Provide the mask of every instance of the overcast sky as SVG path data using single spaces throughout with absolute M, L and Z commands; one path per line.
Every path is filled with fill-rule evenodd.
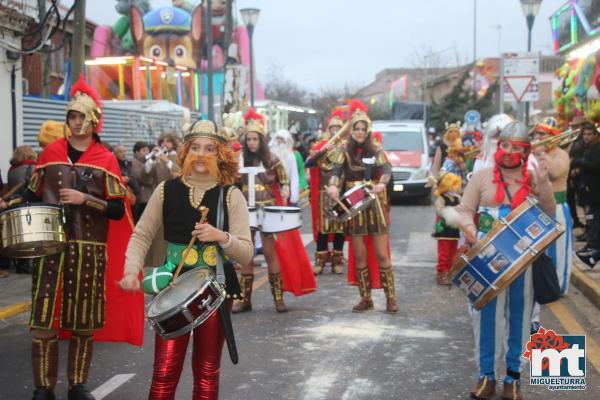
M 313 91 L 326 87 L 338 87 L 348 83 L 358 87 L 370 83 L 379 71 L 386 68 L 415 66 L 413 58 L 416 49 L 428 47 L 452 59 L 458 54 L 463 61 L 473 60 L 473 0 L 297 0 L 237 0 L 236 8 L 256 7 L 261 9 L 260 19 L 255 29 L 254 38 L 257 74 L 264 79 L 270 65 L 279 65 L 285 75 L 302 87 Z M 477 57 L 493 57 L 502 52 L 526 51 L 528 29 L 518 0 L 477 0 Z M 532 49 L 551 54 L 551 31 L 549 18 L 566 0 L 544 0 L 535 22 L 532 38 Z M 87 16 L 97 23 L 111 25 L 118 17 L 111 1 L 87 1 Z M 152 0 L 153 8 L 170 5 L 171 0 Z

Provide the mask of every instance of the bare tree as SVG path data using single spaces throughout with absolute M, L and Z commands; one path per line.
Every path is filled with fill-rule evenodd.
M 265 96 L 271 100 L 281 101 L 289 104 L 296 105 L 305 106 L 309 103 L 307 91 L 300 87 L 296 83 L 285 76 L 284 70 L 283 66 L 275 62 L 271 62 L 267 70 L 265 82 Z

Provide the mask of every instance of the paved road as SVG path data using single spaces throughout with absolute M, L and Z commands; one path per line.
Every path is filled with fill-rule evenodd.
M 433 218 L 431 207 L 402 204 L 393 206 L 392 252 L 401 311 L 399 315 L 384 314 L 385 299 L 382 292 L 374 292 L 375 311 L 364 314 L 352 314 L 351 307 L 358 299 L 358 290 L 345 284 L 345 278 L 328 273 L 318 278 L 319 291 L 298 299 L 286 294 L 289 313 L 278 315 L 275 311 L 263 268 L 258 268 L 253 312 L 234 316 L 241 362 L 234 367 L 224 351 L 221 381 L 221 399 L 466 399 L 476 376 L 472 347 L 473 339 L 465 298 L 458 290 L 438 287 L 434 283 L 435 243 L 429 236 Z M 153 345 L 152 332 L 147 327 L 145 347 L 139 348 L 116 344 L 97 344 L 89 385 L 96 390 L 97 399 L 146 399 L 151 373 Z M 560 333 L 587 333 L 587 390 L 582 392 L 549 392 L 546 388 L 523 385 L 528 399 L 592 399 L 600 387 L 600 352 L 597 345 L 600 341 L 600 313 L 573 286 L 568 297 L 541 312 L 543 325 Z M 28 338 L 25 315 L 0 328 L 0 399 L 26 399 L 31 391 Z M 189 399 L 191 395 L 191 372 L 189 366 L 182 376 L 177 399 Z M 65 378 L 66 360 L 63 346 L 60 380 L 57 390 L 59 400 L 66 398 Z M 312 255 L 315 243 L 308 243 L 307 250 Z

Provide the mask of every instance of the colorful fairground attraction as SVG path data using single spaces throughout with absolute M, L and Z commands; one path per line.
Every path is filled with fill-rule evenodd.
M 600 121 L 600 2 L 589 0 L 570 0 L 554 13 L 551 19 L 553 33 L 554 53 L 566 56 L 566 62 L 556 73 L 562 82 L 555 92 L 555 104 L 558 115 L 565 125 L 576 116 L 583 116 L 592 121 Z
M 90 59 L 85 62 L 88 79 L 104 100 L 165 100 L 187 108 L 191 111 L 206 115 L 207 110 L 209 63 L 208 58 L 207 11 L 203 5 L 195 6 L 186 1 L 174 0 L 172 6 L 153 9 L 149 0 L 134 1 L 117 1 L 116 9 L 122 16 L 111 26 L 101 26 L 96 29 Z M 213 1 L 210 18 L 212 27 L 212 60 L 213 91 L 216 104 L 222 105 L 221 111 L 232 112 L 246 109 L 249 97 L 250 46 L 247 28 L 229 16 L 225 1 Z M 256 85 L 256 99 L 265 98 L 260 85 Z

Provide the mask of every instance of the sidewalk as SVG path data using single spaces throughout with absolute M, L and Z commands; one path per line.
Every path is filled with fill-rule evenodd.
M 0 278 L 0 320 L 6 319 L 19 314 L 29 311 L 30 307 L 31 278 L 31 274 L 18 274 L 14 272 L 10 272 L 10 275 L 6 277 Z

